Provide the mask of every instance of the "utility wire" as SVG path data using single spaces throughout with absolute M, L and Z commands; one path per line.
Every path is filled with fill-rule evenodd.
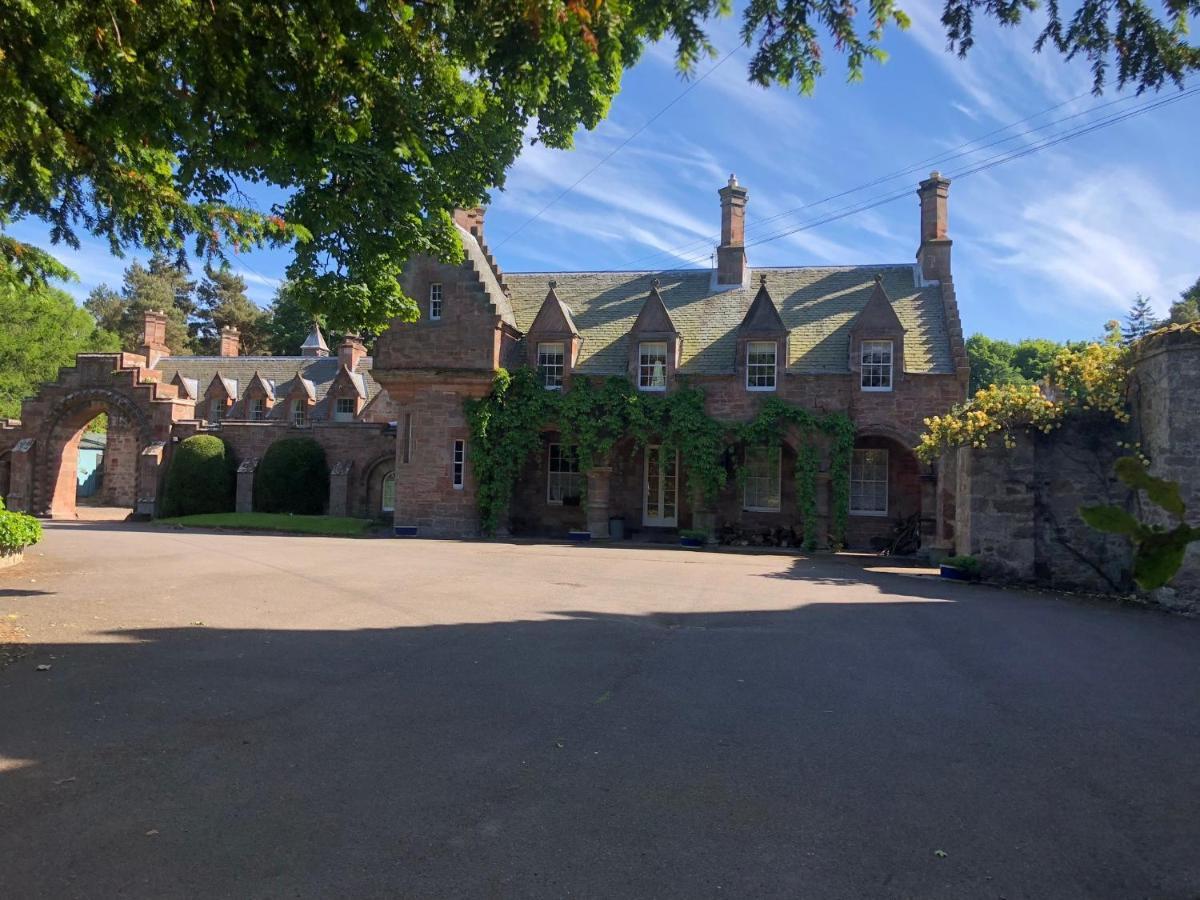
M 521 223 L 518 227 L 496 243 L 493 249 L 498 249 L 538 219 L 548 210 L 573 191 L 580 184 L 629 144 L 659 118 L 681 100 L 736 53 L 743 45 L 739 44 L 703 74 L 690 83 L 676 96 L 647 120 L 616 147 L 585 172 L 575 181 L 537 211 L 533 216 Z

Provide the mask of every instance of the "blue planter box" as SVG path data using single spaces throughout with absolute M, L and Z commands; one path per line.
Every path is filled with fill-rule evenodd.
M 679 537 L 680 546 L 690 548 L 702 548 L 704 544 L 703 540 L 699 538 L 689 537 Z
M 399 537 L 412 537 L 417 536 L 418 530 L 416 525 L 396 525 L 394 528 L 394 536 Z
M 575 531 L 573 530 L 568 532 L 568 539 L 572 541 L 581 542 L 590 542 L 592 538 L 591 531 Z

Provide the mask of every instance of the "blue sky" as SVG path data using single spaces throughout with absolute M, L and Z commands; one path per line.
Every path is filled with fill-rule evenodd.
M 935 2 L 908 0 L 912 29 L 885 37 L 889 62 L 868 68 L 863 83 L 846 85 L 841 60 L 830 54 L 828 73 L 808 99 L 781 88 L 763 89 L 745 83 L 748 50 L 739 50 L 536 221 L 516 229 L 685 90 L 667 45 L 653 47 L 627 76 L 607 120 L 565 152 L 529 146 L 490 203 L 485 233 L 504 270 L 527 271 L 705 267 L 720 223 L 716 191 L 733 171 L 750 192 L 747 221 L 749 241 L 865 201 L 914 188 L 933 164 L 848 196 L 759 225 L 763 220 L 911 167 L 1056 104 L 1060 108 L 985 140 L 993 141 L 1074 113 L 1086 114 L 1048 130 L 936 164 L 946 175 L 1103 114 L 1084 111 L 1122 97 L 1110 87 L 1102 98 L 1091 97 L 1087 66 L 1031 51 L 1034 29 L 983 27 L 967 61 L 947 53 Z M 950 218 L 956 286 L 966 329 L 1012 340 L 1034 335 L 1060 339 L 1096 336 L 1107 319 L 1121 316 L 1137 292 L 1150 295 L 1159 313 L 1200 275 L 1200 183 L 1194 168 L 1200 138 L 1200 95 L 952 183 Z M 918 237 L 916 196 L 749 248 L 751 266 L 908 262 L 913 259 Z M 80 298 L 101 281 L 117 286 L 127 260 L 113 258 L 104 244 L 88 240 L 80 252 L 58 251 L 81 278 L 68 288 Z M 289 259 L 285 249 L 234 257 L 255 300 L 266 305 Z M 736 44 L 736 17 L 711 29 L 721 57 Z M 46 232 L 35 223 L 20 223 L 10 231 L 17 237 L 44 242 Z M 1127 98 L 1104 112 L 1128 111 L 1153 98 Z

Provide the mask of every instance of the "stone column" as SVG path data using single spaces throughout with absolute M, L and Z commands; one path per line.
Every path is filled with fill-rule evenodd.
M 253 511 L 253 490 L 254 476 L 259 460 L 258 458 L 247 458 L 240 463 L 237 470 L 236 483 L 236 493 L 235 510 L 239 513 L 249 513 Z
M 138 469 L 136 481 L 136 502 L 134 508 L 134 515 L 139 518 L 154 518 L 158 513 L 159 488 L 162 474 L 165 441 L 155 441 L 147 445 L 136 458 Z
M 10 456 L 10 473 L 9 492 L 6 503 L 8 509 L 16 512 L 34 513 L 33 504 L 35 461 L 34 447 L 36 441 L 32 438 L 23 438 L 16 443 Z
M 604 466 L 591 468 L 587 474 L 586 521 L 593 540 L 609 540 L 609 506 L 611 467 Z
M 331 516 L 345 517 L 350 515 L 349 502 L 349 481 L 353 464 L 352 461 L 339 461 L 332 466 L 330 472 L 328 509 L 327 514 Z

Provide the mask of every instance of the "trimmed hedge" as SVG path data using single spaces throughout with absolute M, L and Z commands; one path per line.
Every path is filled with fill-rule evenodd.
M 213 435 L 196 435 L 186 439 L 176 446 L 166 480 L 161 515 L 165 517 L 213 513 L 233 512 L 235 504 L 236 465 L 231 452 L 223 440 Z
M 329 490 L 329 472 L 324 449 L 312 438 L 287 438 L 272 444 L 258 464 L 254 485 L 254 508 L 256 512 L 319 515 L 324 512 Z
M 7 511 L 1 498 L 0 500 L 0 553 L 11 553 L 18 552 L 42 539 L 42 525 L 36 518 L 22 513 Z

